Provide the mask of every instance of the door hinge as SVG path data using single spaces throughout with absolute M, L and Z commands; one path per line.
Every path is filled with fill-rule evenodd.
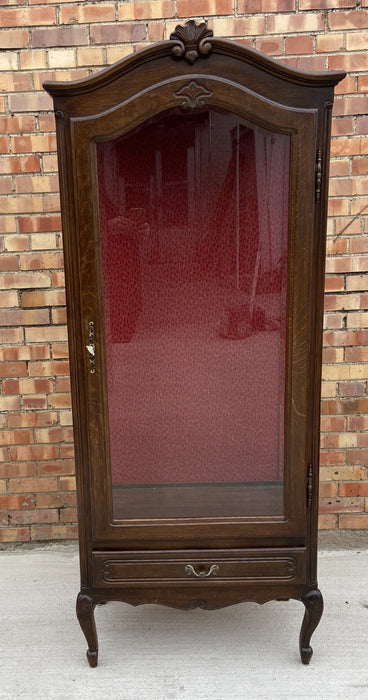
M 313 486 L 313 468 L 311 463 L 308 464 L 307 477 L 307 505 L 308 509 L 310 507 L 312 502 Z
M 321 149 L 317 149 L 316 158 L 316 165 L 315 188 L 315 198 L 316 204 L 320 202 L 321 191 L 322 177 L 322 154 Z

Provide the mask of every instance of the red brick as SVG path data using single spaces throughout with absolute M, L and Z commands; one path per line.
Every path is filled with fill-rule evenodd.
M 10 112 L 30 112 L 47 111 L 51 110 L 53 105 L 51 97 L 45 93 L 36 93 L 30 94 L 24 93 L 26 94 L 19 94 L 9 95 L 8 99 L 9 103 Z
M 16 133 L 32 132 L 35 131 L 35 117 L 28 115 L 24 115 L 20 116 L 6 116 L 0 117 L 0 132 L 9 134 Z
M 238 0 L 238 10 L 239 14 L 257 13 L 288 12 L 295 10 L 295 0 Z
M 91 45 L 96 44 L 107 44 L 142 41 L 145 37 L 145 28 L 144 24 L 138 24 L 118 25 L 93 25 L 90 29 L 90 41 Z
M 50 376 L 65 375 L 69 375 L 69 361 L 57 360 L 55 361 L 48 361 L 29 362 L 28 367 L 30 377 L 35 376 Z
M 345 362 L 355 362 L 357 363 L 368 362 L 368 347 L 361 348 L 345 348 Z
M 35 526 L 31 527 L 31 539 L 34 541 L 53 540 L 74 539 L 78 539 L 78 529 L 77 525 L 44 525 L 39 527 Z
M 256 49 L 270 56 L 275 55 L 281 55 L 283 52 L 283 42 L 282 38 L 276 37 L 272 37 L 271 39 L 265 38 L 256 39 Z
M 280 34 L 304 32 L 324 31 L 324 20 L 323 13 L 317 13 L 315 14 L 306 14 L 270 15 L 268 18 L 268 33 L 278 33 Z
M 317 53 L 328 53 L 332 52 L 339 51 L 344 48 L 344 34 L 328 33 L 330 34 L 320 34 L 316 36 L 316 49 Z
M 58 443 L 65 442 L 70 443 L 73 439 L 73 432 L 72 428 L 56 426 L 52 427 L 39 428 L 35 430 L 35 436 L 36 442 L 41 443 Z
M 18 346 L 0 347 L 0 361 L 2 362 L 38 359 L 48 359 L 50 356 L 50 350 L 48 345 L 33 345 L 29 346 L 19 345 Z
M 3 391 L 5 395 L 29 394 L 48 393 L 52 392 L 52 381 L 48 379 L 30 379 L 10 380 L 3 380 Z
M 39 467 L 38 472 L 40 476 L 57 475 L 73 475 L 75 472 L 75 465 L 74 460 L 63 460 L 61 459 L 57 461 L 48 462 L 44 462 L 40 463 Z
M 24 542 L 30 540 L 30 536 L 29 529 L 24 527 L 22 528 L 0 528 L 0 542 Z
M 313 53 L 313 36 L 297 36 L 293 37 L 286 37 L 286 54 L 296 54 Z
M 338 484 L 333 482 L 321 482 L 319 486 L 319 497 L 322 498 L 332 498 L 337 496 L 338 486 Z
M 357 10 L 359 11 L 341 12 L 328 13 L 328 25 L 331 30 L 342 29 L 346 30 L 358 28 L 363 28 L 368 27 L 368 14 L 365 12 Z
M 339 382 L 339 395 L 343 397 L 348 397 L 348 396 L 352 397 L 363 396 L 365 393 L 365 384 L 361 382 L 351 381 L 349 382 Z
M 70 392 L 70 381 L 69 377 L 57 377 L 55 380 L 55 392 L 59 392 L 63 393 Z
M 355 8 L 356 4 L 356 0 L 299 0 L 299 10 L 311 10 L 332 9 L 332 10 L 340 8 Z
M 323 498 L 319 500 L 319 509 L 321 513 L 326 513 L 357 512 L 364 512 L 364 500 L 356 498 L 354 499 L 343 499 L 338 498 L 332 499 L 325 499 Z
M 339 485 L 339 495 L 347 497 L 363 497 L 368 496 L 368 482 L 360 482 L 356 483 L 343 483 Z
M 330 164 L 330 178 L 337 177 L 342 177 L 350 175 L 350 159 L 344 159 L 332 160 Z
M 59 327 L 54 327 L 50 326 L 42 327 L 26 328 L 25 331 L 26 339 L 27 343 L 37 343 L 50 342 L 67 341 L 67 331 L 65 327 L 57 326 Z
M 361 137 L 356 137 L 352 138 L 336 138 L 332 139 L 331 146 L 331 156 L 338 156 L 361 155 L 365 154 L 367 152 L 368 144 L 368 139 Z
M 320 452 L 320 465 L 323 466 L 340 466 L 345 464 L 345 453 L 342 451 L 335 450 L 337 451 Z
M 330 70 L 345 70 L 351 72 L 356 72 L 363 71 L 367 70 L 368 64 L 367 53 L 341 53 L 337 55 L 330 56 L 328 60 Z
M 30 74 L 26 73 L 17 72 L 9 73 L 4 72 L 0 74 L 0 90 L 3 92 L 26 92 L 32 90 L 31 78 Z
M 4 255 L 6 256 L 0 257 L 0 271 L 13 271 L 18 270 L 18 257 L 16 256 Z
M 63 265 L 63 254 L 58 252 L 56 253 L 34 253 L 20 255 L 20 266 L 22 270 L 43 270 L 61 268 Z
M 55 134 L 32 134 L 34 135 L 16 136 L 12 137 L 12 153 L 32 153 L 35 151 L 39 152 L 48 151 L 56 151 L 56 138 Z
M 67 459 L 74 459 L 75 455 L 74 446 L 74 444 L 61 444 L 60 447 L 60 454 L 62 458 Z
M 4 463 L 0 464 L 0 478 L 30 477 L 37 475 L 37 468 L 35 462 L 26 462 L 16 463 L 13 462 L 9 463 Z
M 337 276 L 333 277 L 326 277 L 325 282 L 325 291 L 327 292 L 338 291 L 343 291 L 344 289 L 345 281 L 343 276 Z
M 55 8 L 49 7 L 45 7 L 41 8 L 32 8 L 10 9 L 2 9 L 0 16 L 0 27 L 22 27 L 20 26 L 29 27 L 27 26 L 51 25 L 55 23 L 56 19 L 56 13 Z
M 56 215 L 49 215 L 29 216 L 19 217 L 19 230 L 21 233 L 36 232 L 38 233 L 45 232 L 57 231 L 61 229 L 61 218 L 60 214 Z
M 340 361 L 339 357 L 339 353 L 341 353 L 341 349 L 329 348 L 323 348 L 322 360 L 324 364 L 334 364 Z
M 39 412 L 41 413 L 33 412 L 10 413 L 8 416 L 8 428 L 40 427 L 56 425 L 58 418 L 58 414 L 55 412 L 46 412 Z
M 2 49 L 10 49 L 25 48 L 29 46 L 29 32 L 26 30 L 22 30 L 14 29 L 16 30 L 9 29 L 11 30 L 1 32 L 1 45 Z
M 0 136 L 0 153 L 3 154 L 8 154 L 9 150 L 9 140 L 7 136 Z
M 0 510 L 11 510 L 18 509 L 16 510 L 25 509 L 31 509 L 35 508 L 35 501 L 34 496 L 30 495 L 9 495 L 5 496 L 0 496 Z
M 49 290 L 51 291 L 46 291 L 24 292 L 22 295 L 22 308 L 31 307 L 54 306 L 65 305 L 65 292 L 57 290 Z
M 59 19 L 60 24 L 88 23 L 97 22 L 110 22 L 115 20 L 115 6 L 112 4 L 99 3 L 95 4 L 84 3 L 83 6 L 71 5 L 60 6 Z
M 76 494 L 72 492 L 64 492 L 62 493 L 41 493 L 37 495 L 37 507 L 41 509 L 44 508 L 59 508 L 76 507 Z
M 352 163 L 352 174 L 355 175 L 359 175 L 368 174 L 368 158 L 366 157 L 354 157 Z
M 347 451 L 347 464 L 353 465 L 357 464 L 358 465 L 364 465 L 368 464 L 368 450 L 362 449 L 351 449 Z
M 39 156 L 35 155 L 29 155 L 24 157 L 14 156 L 10 156 L 6 158 L 2 158 L 0 161 L 0 174 L 10 174 L 24 172 L 39 172 L 41 168 L 40 165 L 40 160 Z
M 368 529 L 368 514 L 366 515 L 341 515 L 339 519 L 339 529 Z
M 193 4 L 192 0 L 177 0 L 177 7 L 178 17 L 190 17 L 214 15 L 233 15 L 233 0 L 198 0 Z M 175 6 L 173 2 L 160 2 L 156 4 L 163 6 L 164 12 L 169 10 L 169 14 L 163 14 L 159 15 L 155 10 L 155 3 L 149 2 L 130 2 L 120 5 L 119 12 L 119 19 L 148 19 L 152 17 L 152 11 L 155 11 L 153 16 L 159 19 L 160 17 L 173 17 L 175 13 Z M 136 8 L 133 16 L 129 17 L 124 17 L 125 13 L 124 8 L 125 4 L 138 7 Z M 243 13 L 243 9 L 238 8 L 239 13 Z
M 365 114 L 368 110 L 368 97 L 362 97 L 346 97 L 342 100 L 337 100 L 334 104 L 333 113 L 335 116 L 344 115 L 348 115 Z
M 9 479 L 9 488 L 12 493 L 26 493 L 33 492 L 31 493 L 56 491 L 58 487 L 57 477 L 52 477 L 44 478 L 36 478 L 14 479 Z
M 322 449 L 335 449 L 339 447 L 339 435 L 335 434 L 323 434 L 322 436 L 321 434 L 320 447 Z
M 32 410 L 36 409 L 39 410 L 46 409 L 48 406 L 47 398 L 46 395 L 41 396 L 37 395 L 29 395 L 23 397 L 23 406 L 24 410 Z
M 71 27 L 52 27 L 45 29 L 34 29 L 31 31 L 32 39 L 32 44 L 34 48 L 43 47 L 70 46 L 79 46 L 88 44 L 88 31 L 86 27 L 69 26 Z
M 0 309 L 0 323 L 2 326 L 35 325 L 39 324 L 42 325 L 49 323 L 49 313 L 47 309 L 22 310 Z
M 322 400 L 322 414 L 327 415 L 335 415 L 362 413 L 368 413 L 368 398 L 360 398 L 358 399 L 332 399 Z
M 69 347 L 67 343 L 58 343 L 52 345 L 52 357 L 55 359 L 63 359 L 63 358 L 67 359 L 69 356 Z
M 9 516 L 9 521 L 10 525 L 44 524 L 45 523 L 58 523 L 59 519 L 59 513 L 57 509 L 52 510 L 40 509 L 30 511 L 10 511 Z
M 16 291 L 0 291 L 0 308 L 7 308 L 16 307 L 18 304 L 18 295 Z M 0 357 L 2 349 L 0 346 Z M 13 359 L 15 358 L 10 358 Z
M 61 477 L 60 480 L 60 487 L 62 491 L 74 491 L 76 486 L 75 479 L 74 477 L 70 477 L 66 476 L 67 477 Z
M 29 444 L 33 443 L 33 435 L 32 431 L 28 430 L 11 430 L 7 431 L 3 429 L 0 433 L 0 445 L 20 445 Z
M 59 188 L 58 177 L 57 175 L 48 175 L 44 176 L 38 175 L 32 177 L 30 176 L 22 175 L 15 178 L 15 186 L 16 192 L 23 193 L 27 193 L 40 192 L 44 194 L 48 192 L 57 192 Z
M 342 416 L 321 416 L 321 431 L 344 431 L 346 428 L 346 418 Z
M 321 514 L 318 518 L 318 529 L 322 530 L 335 529 L 336 527 L 336 520 L 337 516 L 329 514 Z
M 354 133 L 354 121 L 353 117 L 340 117 L 332 119 L 332 136 L 346 135 Z
M 61 394 L 51 395 L 50 398 L 50 407 L 57 409 L 70 408 L 71 408 L 71 398 L 70 394 L 65 394 L 59 393 Z
M 72 523 L 77 521 L 77 510 L 78 509 L 75 508 L 71 509 L 64 509 L 60 511 L 60 522 L 65 523 Z
M 359 134 L 367 134 L 368 130 L 368 117 L 364 116 L 363 117 L 359 116 L 358 115 L 356 122 L 357 126 L 356 127 L 356 133 Z
M 44 460 L 50 460 L 57 459 L 59 455 L 59 449 L 57 445 L 31 445 L 27 446 L 10 447 L 10 458 L 15 461 Z
M 368 345 L 368 330 L 364 330 L 352 331 L 342 330 L 344 331 L 325 332 L 324 337 L 324 341 L 326 345 L 339 346 L 343 346 Z
M 15 274 L 9 273 L 0 274 L 0 289 L 14 289 L 32 287 L 50 287 L 50 275 L 40 272 L 31 272 L 29 273 L 23 272 Z
M 25 362 L 16 362 L 12 363 L 4 362 L 0 362 L 0 377 L 23 377 L 27 375 L 27 367 Z

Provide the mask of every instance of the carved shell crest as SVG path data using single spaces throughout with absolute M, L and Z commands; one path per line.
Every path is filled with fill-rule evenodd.
M 212 50 L 212 43 L 207 39 L 213 36 L 213 32 L 204 22 L 197 24 L 194 20 L 190 20 L 183 25 L 177 25 L 174 32 L 170 36 L 170 40 L 175 42 L 171 52 L 178 58 L 184 57 L 191 65 L 200 55 L 208 55 Z

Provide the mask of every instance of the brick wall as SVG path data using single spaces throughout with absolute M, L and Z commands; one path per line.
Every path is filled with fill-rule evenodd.
M 50 98 L 41 90 L 44 79 L 80 79 L 153 41 L 167 38 L 177 23 L 192 17 L 207 18 L 216 35 L 232 37 L 296 67 L 309 70 L 346 69 L 349 76 L 338 86 L 334 112 L 329 211 L 322 415 L 320 527 L 327 529 L 368 529 L 368 173 L 368 0 L 175 0 L 78 2 L 73 0 L 0 0 L 0 248 L 0 381 L 0 543 L 77 537 L 72 429 L 68 369 L 68 355 L 55 134 Z

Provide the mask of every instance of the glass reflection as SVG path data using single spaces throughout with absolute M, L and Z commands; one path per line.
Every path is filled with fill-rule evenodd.
M 224 515 L 281 515 L 283 511 L 283 458 L 288 209 L 290 136 L 273 133 L 221 110 L 187 111 L 180 109 L 168 111 L 119 139 L 97 144 L 100 222 L 112 479 L 114 487 L 114 517 L 154 517 Z

